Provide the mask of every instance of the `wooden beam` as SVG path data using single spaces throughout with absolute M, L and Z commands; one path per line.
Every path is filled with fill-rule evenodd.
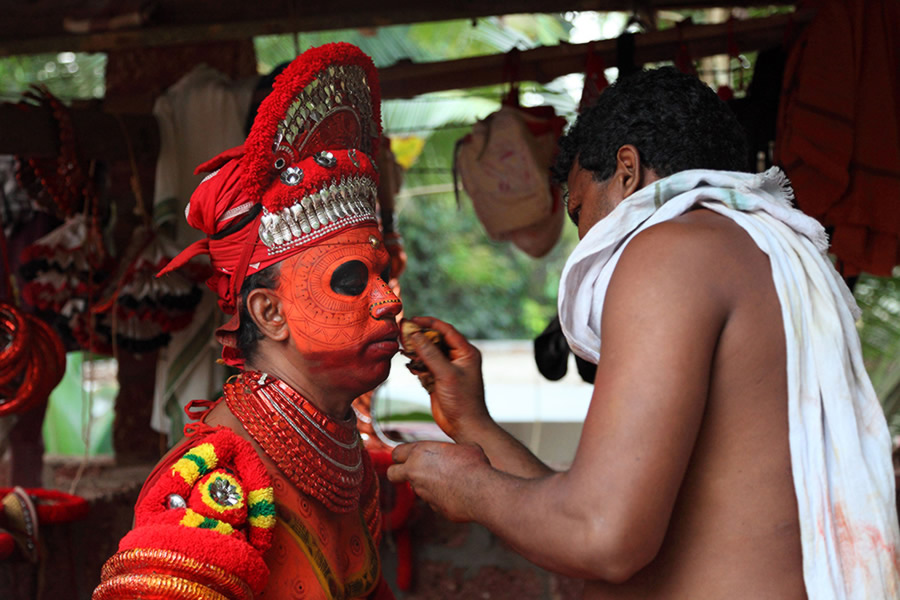
M 640 64 L 673 60 L 681 43 L 686 44 L 693 59 L 729 53 L 729 44 L 732 39 L 742 53 L 775 46 L 783 42 L 788 27 L 804 25 L 812 19 L 813 11 L 806 10 L 790 14 L 711 25 L 691 25 L 635 35 L 635 62 Z M 495 85 L 506 82 L 503 67 L 508 57 L 504 54 L 429 63 L 404 62 L 378 70 L 383 98 L 407 98 L 430 92 Z M 545 83 L 566 74 L 583 72 L 589 43 L 581 44 L 562 44 L 519 52 L 519 80 Z M 610 68 L 616 64 L 616 39 L 593 42 L 593 50 Z
M 787 28 L 809 23 L 814 11 L 801 11 L 793 14 L 711 25 L 693 25 L 635 35 L 635 59 L 638 64 L 671 60 L 681 43 L 686 44 L 693 58 L 728 53 L 730 40 L 743 52 L 774 46 L 783 42 Z M 430 92 L 486 86 L 504 83 L 505 53 L 473 58 L 427 63 L 402 63 L 379 70 L 383 98 L 407 98 Z M 129 142 L 137 160 L 156 160 L 159 143 L 158 125 L 152 115 L 117 115 L 104 112 L 95 104 L 87 108 L 75 107 L 70 111 L 79 148 L 86 158 L 113 159 L 127 157 Z M 57 152 L 58 142 L 49 111 L 41 107 L 19 104 L 0 104 L 0 153 L 27 156 L 53 156 Z M 548 82 L 565 74 L 583 72 L 588 44 L 563 44 L 520 52 L 520 81 Z M 616 39 L 595 41 L 592 49 L 610 66 L 614 66 L 616 58 Z
M 0 25 L 0 56 L 66 51 L 85 52 L 101 52 L 124 48 L 155 46 L 250 38 L 254 36 L 351 28 L 372 28 L 392 25 L 526 13 L 558 13 L 570 11 L 631 12 L 638 6 L 649 9 L 704 8 L 723 6 L 792 5 L 794 0 L 456 0 L 452 2 L 423 2 L 419 0 L 396 0 L 377 2 L 366 0 L 348 0 L 318 3 L 312 9 L 300 1 L 259 0 L 251 3 L 222 0 L 215 2 L 191 2 L 188 10 L 179 0 L 163 0 L 154 21 L 141 28 L 81 34 L 66 33 L 61 26 L 50 28 L 45 24 L 38 35 L 27 34 L 34 19 L 46 19 L 46 15 L 29 15 L 21 6 L 15 13 L 4 15 L 4 24 Z
M 86 108 L 74 108 L 70 111 L 75 138 L 79 151 L 85 158 L 111 160 L 128 158 L 129 143 L 137 161 L 156 160 L 159 147 L 159 132 L 156 120 L 152 115 L 114 115 L 106 113 L 96 107 Z M 4 131 L 0 139 L 0 154 L 12 154 L 27 157 L 51 157 L 57 155 L 59 144 L 55 126 L 48 109 L 32 105 L 0 103 L 0 130 Z

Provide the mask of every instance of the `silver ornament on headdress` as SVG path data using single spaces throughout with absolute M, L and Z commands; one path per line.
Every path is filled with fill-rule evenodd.
M 359 139 L 347 149 L 349 162 L 359 170 L 364 163 L 358 153 L 369 154 L 373 151 L 373 138 L 378 132 L 372 104 L 372 94 L 365 68 L 358 65 L 328 65 L 297 93 L 275 131 L 273 151 L 287 151 L 294 161 L 299 156 L 309 156 L 303 151 L 309 139 L 320 139 L 315 133 L 319 127 L 328 127 L 328 116 L 343 112 L 359 124 Z M 260 240 L 268 247 L 271 255 L 297 245 L 303 244 L 352 224 L 366 221 L 377 222 L 375 207 L 377 193 L 374 178 L 358 175 L 325 181 L 320 188 L 291 199 L 291 206 L 272 212 L 264 208 L 259 227 Z M 285 167 L 277 166 L 281 183 L 292 187 L 303 181 L 303 171 L 296 167 Z M 321 150 L 311 156 L 316 164 L 327 169 L 338 167 L 338 159 L 333 151 Z
M 292 186 L 299 184 L 303 179 L 303 171 L 298 167 L 292 167 L 287 168 L 281 173 L 280 178 L 284 184 Z
M 320 190 L 312 192 L 297 200 L 289 207 L 273 214 L 264 208 L 259 228 L 260 239 L 270 249 L 270 253 L 277 253 L 288 247 L 307 242 L 347 225 L 364 221 L 375 221 L 375 206 L 377 191 L 374 181 L 368 177 L 359 176 L 332 181 Z

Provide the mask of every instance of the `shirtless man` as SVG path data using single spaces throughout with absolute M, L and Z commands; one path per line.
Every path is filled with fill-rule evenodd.
M 567 471 L 553 472 L 493 421 L 485 408 L 479 351 L 449 324 L 425 316 L 415 321 L 443 332 L 452 350 L 448 361 L 421 334 L 412 344 L 436 379 L 431 405 L 437 422 L 458 444 L 424 442 L 397 447 L 388 476 L 393 481 L 410 480 L 417 494 L 452 520 L 480 522 L 538 566 L 586 580 L 586 599 L 717 599 L 888 598 L 897 592 L 897 517 L 888 509 L 894 498 L 889 436 L 874 393 L 851 401 L 851 390 L 839 404 L 857 403 L 867 425 L 855 439 L 878 448 L 849 470 L 873 472 L 873 481 L 840 481 L 827 465 L 810 475 L 793 455 L 815 447 L 815 422 L 840 428 L 840 421 L 825 409 L 810 424 L 791 413 L 799 399 L 801 412 L 819 404 L 819 393 L 791 393 L 787 349 L 826 348 L 840 356 L 858 356 L 858 345 L 792 336 L 788 345 L 775 265 L 785 258 L 770 249 L 766 254 L 742 224 L 751 202 L 763 202 L 760 212 L 790 213 L 786 183 L 776 171 L 760 176 L 733 172 L 744 170 L 744 141 L 737 122 L 711 90 L 695 79 L 665 68 L 634 75 L 609 88 L 564 137 L 557 170 L 568 183 L 568 212 L 582 238 L 563 272 L 560 295 L 561 323 L 574 352 L 598 364 L 592 399 L 574 461 Z M 842 523 L 841 503 L 857 484 L 874 490 L 873 521 L 855 512 Z M 799 304 L 814 323 L 838 323 L 849 310 L 837 292 L 829 309 Z M 807 269 L 839 281 L 821 252 Z M 813 232 L 822 229 L 802 215 L 793 218 Z M 870 524 L 878 541 L 868 543 L 860 532 Z M 821 552 L 815 549 L 823 539 L 838 541 Z M 813 492 L 816 478 L 830 481 Z M 792 229 L 784 239 L 801 239 Z

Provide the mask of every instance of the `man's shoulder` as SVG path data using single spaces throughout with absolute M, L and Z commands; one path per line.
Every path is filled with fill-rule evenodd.
M 634 236 L 623 251 L 622 262 L 628 265 L 639 266 L 644 263 L 664 264 L 667 268 L 679 271 L 700 268 L 715 271 L 731 260 L 742 260 L 742 255 L 758 249 L 750 237 L 733 220 L 708 210 L 701 209 L 688 212 L 675 218 L 651 226 Z
M 654 225 L 637 234 L 629 245 L 633 246 L 637 241 L 637 248 L 646 247 L 646 249 L 660 249 L 667 248 L 671 251 L 680 252 L 689 252 L 693 250 L 703 250 L 711 246 L 732 247 L 741 240 L 738 234 L 744 230 L 731 219 L 711 210 L 699 208 Z
M 705 209 L 699 209 L 649 227 L 635 236 L 624 249 L 611 284 L 630 288 L 632 292 L 640 290 L 646 295 L 656 288 L 668 298 L 680 286 L 688 288 L 680 291 L 679 295 L 693 296 L 706 295 L 717 304 L 721 303 L 733 307 L 747 286 L 758 285 L 761 277 L 770 277 L 770 267 L 765 255 L 746 232 L 731 219 Z

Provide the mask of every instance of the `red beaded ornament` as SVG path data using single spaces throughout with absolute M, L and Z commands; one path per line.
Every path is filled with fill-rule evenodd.
M 355 415 L 344 421 L 338 421 L 325 415 L 285 383 L 269 375 L 257 372 L 245 372 L 234 381 L 224 386 L 225 399 L 229 408 L 255 440 L 298 489 L 318 500 L 334 512 L 348 512 L 358 507 L 363 489 L 372 475 L 370 459 L 364 451 L 356 426 Z

